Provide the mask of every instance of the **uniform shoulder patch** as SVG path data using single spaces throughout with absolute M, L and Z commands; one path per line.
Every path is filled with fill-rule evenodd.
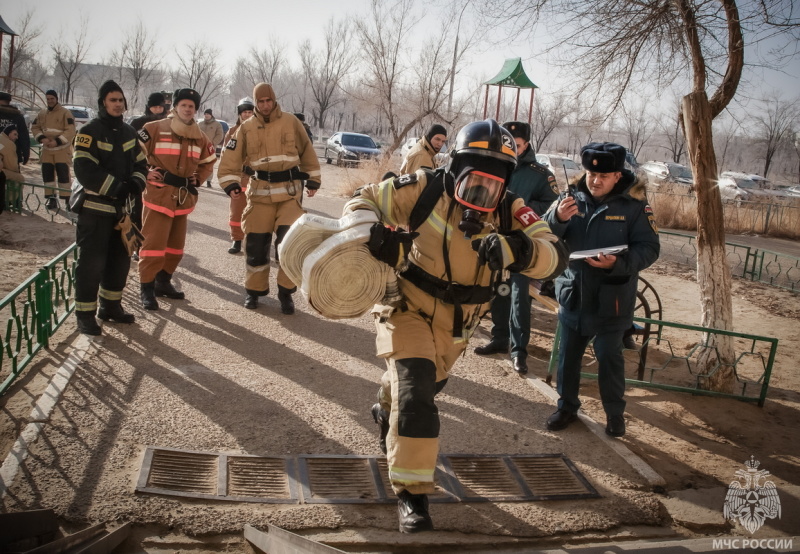
M 649 204 L 646 203 L 644 207 L 644 213 L 649 214 L 653 214 L 653 211 Z
M 75 124 L 75 120 L 72 118 L 67 118 L 67 122 L 69 125 L 73 125 Z
M 80 134 L 80 133 L 75 136 L 74 142 L 77 147 L 86 148 L 90 148 L 93 140 L 93 136 L 86 134 Z
M 147 142 L 152 138 L 146 129 L 142 128 L 138 132 L 139 139 L 143 142 Z
M 394 178 L 393 182 L 393 186 L 396 190 L 408 185 L 410 185 L 418 182 L 418 178 L 415 172 L 409 174 L 405 174 L 398 177 Z
M 237 139 L 231 138 L 226 144 L 225 148 L 228 150 L 236 150 L 237 144 Z
M 518 210 L 514 213 L 514 217 L 525 227 L 527 227 L 535 223 L 540 220 L 539 216 L 535 213 L 533 209 L 528 206 L 524 206 Z
M 209 154 L 214 154 L 216 153 L 216 149 L 214 145 L 210 142 L 208 142 L 207 149 Z
M 657 225 L 655 221 L 655 219 L 653 215 L 648 215 L 648 219 L 651 226 L 655 234 L 659 234 L 658 226 Z
M 554 176 L 550 176 L 549 178 L 548 176 L 548 184 L 549 184 L 552 191 L 557 195 L 559 194 L 559 191 L 557 182 Z

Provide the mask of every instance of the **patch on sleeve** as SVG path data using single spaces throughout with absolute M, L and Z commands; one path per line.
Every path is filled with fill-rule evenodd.
M 138 135 L 141 141 L 146 143 L 147 142 L 151 139 L 151 137 L 149 133 L 148 133 L 146 129 L 143 128 L 138 131 Z
M 653 214 L 653 211 L 649 204 L 645 204 L 644 211 L 644 213 L 649 214 Z
M 653 215 L 649 215 L 648 218 L 649 221 L 651 226 L 656 234 L 660 233 L 659 232 L 658 227 L 656 223 Z
M 228 150 L 236 150 L 237 144 L 237 140 L 233 138 L 231 138 L 228 142 L 225 147 Z
M 405 174 L 395 178 L 393 181 L 393 186 L 396 190 L 408 185 L 413 184 L 418 182 L 418 179 L 416 173 L 411 173 L 409 174 Z
M 93 140 L 92 136 L 85 134 L 76 134 L 74 141 L 76 146 L 83 148 L 90 148 Z
M 518 210 L 514 213 L 514 217 L 525 227 L 527 227 L 535 223 L 540 220 L 539 216 L 528 206 L 524 206 Z
M 73 125 L 75 124 L 75 120 L 72 118 L 67 118 L 67 122 L 69 125 Z
M 211 154 L 215 154 L 216 152 L 215 146 L 211 143 L 209 142 L 207 146 L 208 153 Z
M 550 186 L 552 191 L 557 195 L 559 194 L 558 185 L 556 181 L 555 177 L 551 176 L 549 177 L 548 178 L 548 182 Z

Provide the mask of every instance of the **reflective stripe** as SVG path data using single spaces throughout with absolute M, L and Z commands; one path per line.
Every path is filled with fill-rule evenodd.
M 379 188 L 376 200 L 380 211 L 383 215 L 384 222 L 396 227 L 399 223 L 393 219 L 392 212 L 393 197 L 394 189 L 392 185 L 393 180 L 388 180 L 378 186 Z
M 230 221 L 229 224 L 230 226 L 235 227 L 241 227 L 242 225 L 240 221 L 239 222 L 235 221 Z
M 183 209 L 175 210 L 174 215 L 177 216 L 187 215 L 191 213 L 194 209 L 194 205 L 192 208 Z
M 390 480 L 393 482 L 399 482 L 404 484 L 425 483 L 434 483 L 434 469 L 418 469 L 418 470 L 394 467 L 390 467 L 388 472 Z
M 75 311 L 88 312 L 95 312 L 97 308 L 97 302 L 96 300 L 93 302 L 75 302 Z
M 281 162 L 285 161 L 289 162 L 293 165 L 297 165 L 300 160 L 298 156 L 280 155 L 275 155 L 262 158 L 256 161 L 255 164 L 259 164 Z M 261 169 L 255 167 L 253 169 Z
M 123 144 L 122 149 L 123 147 L 123 151 L 127 151 L 133 148 L 136 144 L 138 139 L 133 139 Z
M 280 187 L 278 188 L 253 190 L 251 194 L 254 196 L 269 196 L 273 194 L 288 194 L 288 190 L 284 187 Z
M 319 170 L 311 170 L 313 171 L 308 171 L 309 179 L 312 180 L 319 182 L 320 180 L 321 175 L 321 171 Z
M 165 253 L 171 255 L 183 255 L 184 251 L 183 249 L 176 249 L 167 247 L 165 250 Z
M 99 190 L 99 195 L 107 195 L 111 187 L 114 182 L 114 177 L 109 174 L 105 179 L 102 184 Z
M 259 266 L 253 266 L 246 264 L 246 272 L 249 274 L 258 273 L 266 271 L 269 271 L 270 267 L 270 266 L 269 262 L 267 264 Z
M 540 220 L 528 226 L 523 228 L 523 232 L 531 239 L 536 238 L 536 235 L 543 232 L 548 233 L 552 232 L 548 224 L 544 220 Z
M 84 158 L 88 159 L 94 163 L 99 165 L 99 160 L 93 156 L 89 152 L 82 150 L 76 150 L 73 155 L 73 159 Z
M 161 250 L 139 250 L 139 258 L 152 257 L 165 257 L 165 251 Z
M 143 206 L 157 212 L 162 213 L 170 217 L 174 217 L 175 213 L 171 210 L 162 206 L 155 204 L 150 203 L 145 201 L 143 202 Z
M 240 179 L 240 177 L 235 175 L 230 175 L 219 178 L 219 184 L 225 188 L 226 184 L 232 183 L 237 182 L 235 183 L 239 183 Z
M 107 300 L 116 301 L 122 299 L 123 291 L 110 291 L 101 287 L 99 290 L 99 296 Z
M 91 210 L 103 212 L 112 214 L 116 214 L 116 208 L 112 206 L 105 204 L 100 203 L 86 199 L 84 203 L 84 207 Z
M 113 150 L 113 145 L 110 143 L 108 143 L 98 140 L 96 142 L 98 148 L 102 150 L 110 152 Z
M 202 164 L 207 163 L 215 162 L 217 158 L 215 154 L 208 156 L 208 157 L 198 161 L 198 163 Z

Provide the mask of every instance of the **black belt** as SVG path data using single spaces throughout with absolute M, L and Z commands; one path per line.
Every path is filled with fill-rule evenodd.
M 463 285 L 442 280 L 426 272 L 412 263 L 409 263 L 408 268 L 399 275 L 404 278 L 428 294 L 448 304 L 483 304 L 492 300 L 493 288 L 488 286 L 468 285 Z
M 276 183 L 298 180 L 305 180 L 309 178 L 308 174 L 300 171 L 298 166 L 282 171 L 275 171 L 273 172 L 269 171 L 255 170 L 255 177 L 259 180 Z
M 167 171 L 163 171 L 163 183 L 176 187 L 186 187 L 190 185 L 190 178 L 180 177 Z

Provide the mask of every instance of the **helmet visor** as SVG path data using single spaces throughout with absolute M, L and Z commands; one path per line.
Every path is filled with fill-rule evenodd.
M 482 172 L 473 170 L 464 173 L 456 184 L 455 191 L 455 195 L 458 202 L 470 208 L 483 212 L 491 212 L 495 210 L 501 197 L 505 187 L 505 182 L 502 178 Z

